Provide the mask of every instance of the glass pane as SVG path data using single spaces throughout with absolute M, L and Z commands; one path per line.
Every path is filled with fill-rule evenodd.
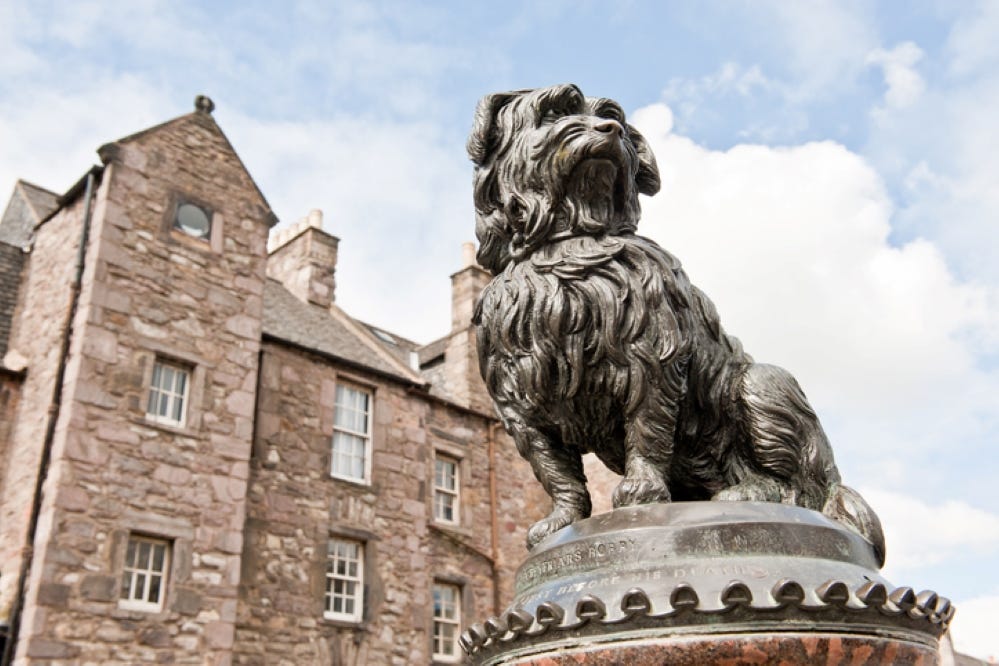
M 135 577 L 133 592 L 133 599 L 143 599 L 143 595 L 145 590 L 146 576 L 139 572 Z
M 168 366 L 161 366 L 161 372 L 162 382 L 158 385 L 160 388 L 168 391 L 173 389 L 174 383 L 174 370 Z
M 148 601 L 152 603 L 158 603 L 160 590 L 161 578 L 160 576 L 150 576 L 149 582 L 150 582 Z
M 455 626 L 448 624 L 444 624 L 441 628 L 442 649 L 440 654 L 453 655 L 454 653 L 454 640 Z
M 183 421 L 183 399 L 179 396 L 177 396 L 174 401 L 173 406 L 173 413 L 171 418 L 179 423 Z
M 149 569 L 150 557 L 151 543 L 144 541 L 139 541 L 138 568 Z
M 165 545 L 161 544 L 155 544 L 153 548 L 154 549 L 153 556 L 153 570 L 161 573 L 164 569 Z
M 136 563 L 135 555 L 136 553 L 136 541 L 130 539 L 128 543 L 126 556 L 126 560 L 127 566 L 131 567 L 135 567 Z
M 178 370 L 176 373 L 176 392 L 179 396 L 183 396 L 185 391 L 187 378 L 187 372 Z
M 178 207 L 175 222 L 175 226 L 184 232 L 192 236 L 199 238 L 207 238 L 210 228 L 210 220 L 206 212 L 197 206 L 190 204 L 183 204 Z

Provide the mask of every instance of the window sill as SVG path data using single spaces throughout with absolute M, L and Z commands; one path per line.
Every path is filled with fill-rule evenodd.
M 348 629 L 358 631 L 367 631 L 367 626 L 363 620 L 354 620 L 354 621 L 329 617 L 324 615 L 321 619 L 321 625 L 343 629 Z
M 164 622 L 167 618 L 168 613 L 164 608 L 145 610 L 133 607 L 121 606 L 117 606 L 111 610 L 111 617 L 118 619 L 125 619 L 138 621 Z
M 432 520 L 428 526 L 433 529 L 455 537 L 462 537 L 469 538 L 474 535 L 473 531 L 458 524 L 441 522 L 442 521 Z
M 348 484 L 355 487 L 370 490 L 373 484 L 368 480 L 359 480 L 355 478 L 344 477 L 332 474 L 329 474 L 329 479 L 335 482 Z
M 172 434 L 188 437 L 196 437 L 200 436 L 200 432 L 186 425 L 174 425 L 150 419 L 144 416 L 140 417 L 134 416 L 130 419 L 135 424 L 156 429 Z

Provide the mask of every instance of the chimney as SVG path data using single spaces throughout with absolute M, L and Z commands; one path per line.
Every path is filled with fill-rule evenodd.
M 475 332 L 471 319 L 478 296 L 491 279 L 491 275 L 475 262 L 475 245 L 468 241 L 462 245 L 462 268 L 451 276 L 452 286 L 452 329 L 445 348 L 445 380 L 448 392 L 468 407 L 489 413 L 493 411 L 492 403 L 479 372 L 477 346 Z
M 300 300 L 328 309 L 335 299 L 335 272 L 339 239 L 322 230 L 323 212 L 314 208 L 306 217 L 294 224 L 271 235 L 268 244 L 267 275 L 279 281 Z
M 462 244 L 462 268 L 451 276 L 452 288 L 452 332 L 468 328 L 471 324 L 471 320 L 476 300 L 481 292 L 491 279 L 491 275 L 475 262 L 475 245 L 471 241 Z

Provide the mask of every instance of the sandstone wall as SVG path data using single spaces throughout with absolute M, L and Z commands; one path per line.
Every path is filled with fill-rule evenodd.
M 327 359 L 269 343 L 264 348 L 250 484 L 235 659 L 240 664 L 429 664 L 432 626 L 432 584 L 437 580 L 462 586 L 464 625 L 493 614 L 493 557 L 488 448 L 488 418 L 446 405 L 404 385 L 348 370 Z M 370 486 L 329 476 L 335 389 L 339 380 L 373 390 L 373 470 Z M 496 447 L 502 503 L 498 513 L 501 602 L 510 602 L 512 570 L 522 560 L 525 519 L 538 512 L 524 481 L 534 482 L 525 464 L 511 457 L 512 443 L 503 440 Z M 346 623 L 323 618 L 327 542 L 332 534 L 363 541 L 367 565 L 364 617 L 359 623 Z M 454 526 L 440 525 L 433 520 L 432 497 L 435 450 L 460 461 L 460 523 Z
M 30 360 L 30 367 L 24 382 L 11 434 L 4 480 L 0 484 L 0 621 L 9 622 L 23 555 L 27 544 L 29 520 L 47 422 L 48 409 L 51 404 L 62 337 L 65 330 L 76 254 L 79 241 L 83 209 L 82 198 L 62 210 L 40 228 L 25 270 L 9 346 Z
M 102 150 L 109 162 L 94 212 L 92 237 L 66 378 L 65 401 L 59 415 L 16 663 L 37 663 L 55 659 L 104 664 L 169 663 L 226 664 L 230 662 L 239 578 L 259 344 L 268 211 L 225 138 L 206 114 L 192 114 Z M 173 549 L 164 604 L 160 612 L 127 611 L 119 606 L 122 563 L 130 532 L 167 539 Z M 187 416 L 183 426 L 159 425 L 145 416 L 152 364 L 159 357 L 186 365 L 192 371 Z M 211 241 L 197 240 L 169 226 L 177 198 L 195 201 L 213 211 Z M 50 222 L 42 227 L 33 260 L 58 261 L 59 252 L 45 253 L 40 246 L 61 229 Z M 47 327 L 25 321 L 21 333 L 29 338 Z M 21 414 L 35 401 L 26 391 Z M 59 265 L 45 271 L 60 276 Z M 28 377 L 37 374 L 33 359 Z

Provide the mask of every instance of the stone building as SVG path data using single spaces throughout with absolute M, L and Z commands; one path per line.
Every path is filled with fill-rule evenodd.
M 17 183 L 0 225 L 0 614 L 7 664 L 422 664 L 458 661 L 455 637 L 464 623 L 496 613 L 512 598 L 512 573 L 524 554 L 525 529 L 549 504 L 495 418 L 478 376 L 470 317 L 472 302 L 488 275 L 470 259 L 452 276 L 453 330 L 425 347 L 352 318 L 335 304 L 338 239 L 323 231 L 320 212 L 272 235 L 276 217 L 212 116 L 211 100 L 199 98 L 194 112 L 100 147 L 100 162 L 62 196 L 25 182 Z

